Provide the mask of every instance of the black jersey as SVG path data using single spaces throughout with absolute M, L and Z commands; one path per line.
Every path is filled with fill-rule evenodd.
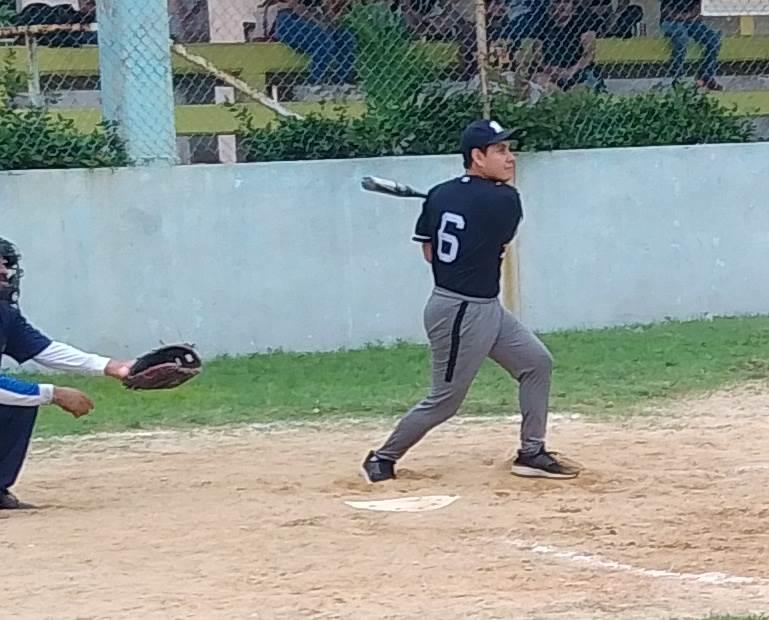
M 431 189 L 423 204 L 413 239 L 418 242 L 430 242 L 432 247 L 432 270 L 436 286 L 471 297 L 492 298 L 498 296 L 500 288 L 500 271 L 504 248 L 513 238 L 522 218 L 522 208 L 518 191 L 512 186 L 474 176 L 465 175 L 442 183 Z

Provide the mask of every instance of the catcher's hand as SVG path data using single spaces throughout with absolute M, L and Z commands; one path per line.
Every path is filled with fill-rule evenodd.
M 135 362 L 131 367 L 128 375 L 121 380 L 126 389 L 143 390 L 154 390 L 175 388 L 198 375 L 202 369 L 202 360 L 192 346 L 185 344 L 164 345 L 137 357 Z

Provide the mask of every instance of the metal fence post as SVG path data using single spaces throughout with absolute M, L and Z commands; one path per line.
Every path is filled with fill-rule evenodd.
M 488 79 L 488 61 L 489 57 L 487 35 L 487 24 L 486 15 L 487 9 L 485 0 L 476 0 L 474 5 L 475 9 L 476 38 L 477 42 L 477 61 L 479 73 L 481 97 L 484 118 L 489 119 L 491 115 L 490 97 Z
M 102 111 L 103 119 L 118 122 L 120 135 L 126 140 L 129 157 L 136 165 L 177 164 L 174 99 L 167 0 L 97 0 L 97 14 Z

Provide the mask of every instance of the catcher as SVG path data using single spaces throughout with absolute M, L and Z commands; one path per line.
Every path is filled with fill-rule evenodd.
M 97 354 L 84 352 L 66 344 L 52 340 L 32 326 L 24 317 L 18 307 L 21 277 L 20 256 L 14 244 L 0 237 L 0 363 L 3 353 L 20 364 L 32 360 L 47 368 L 85 374 L 107 376 L 118 380 L 128 389 L 159 389 L 176 387 L 200 372 L 200 358 L 190 346 L 174 345 L 157 349 L 130 361 L 111 359 Z M 0 510 L 34 508 L 31 504 L 19 501 L 10 490 L 16 481 L 25 459 L 39 406 L 54 404 L 78 418 L 89 413 L 95 406 L 89 397 L 77 389 L 47 384 L 35 384 L 6 376 L 0 376 Z

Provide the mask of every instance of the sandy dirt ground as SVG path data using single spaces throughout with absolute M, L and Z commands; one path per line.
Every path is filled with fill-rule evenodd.
M 487 619 L 532 618 L 578 619 L 702 617 L 712 612 L 769 612 L 769 391 L 748 387 L 738 393 L 719 393 L 630 421 L 591 423 L 565 415 L 552 419 L 550 445 L 586 467 L 580 478 L 570 481 L 526 480 L 508 474 L 518 428 L 518 419 L 455 420 L 434 431 L 401 462 L 399 480 L 369 487 L 357 475 L 365 451 L 383 439 L 391 422 L 365 422 L 230 429 L 214 432 L 165 432 L 35 442 L 16 492 L 41 507 L 37 511 L 0 513 L 0 618 L 88 619 L 213 618 Z M 349 507 L 344 500 L 383 499 L 437 494 L 459 496 L 453 504 L 438 510 L 414 513 L 373 512 Z

